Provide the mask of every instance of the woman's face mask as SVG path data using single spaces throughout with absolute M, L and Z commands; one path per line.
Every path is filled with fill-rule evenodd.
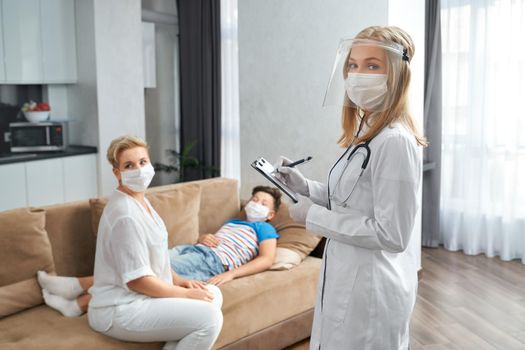
M 366 111 L 375 111 L 382 110 L 382 105 L 384 102 L 387 91 L 387 74 L 375 74 L 353 73 L 349 73 L 345 81 L 345 86 L 346 92 L 350 100 L 358 107 Z
M 135 192 L 145 192 L 151 182 L 153 177 L 155 173 L 153 166 L 149 163 L 141 168 L 121 172 L 121 179 L 122 185 L 126 187 Z
M 247 220 L 251 222 L 259 222 L 266 221 L 268 217 L 270 210 L 269 208 L 261 204 L 257 203 L 253 201 L 251 201 L 246 204 L 245 209 L 247 217 Z

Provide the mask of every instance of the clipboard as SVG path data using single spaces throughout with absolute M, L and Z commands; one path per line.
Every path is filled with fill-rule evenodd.
M 278 188 L 290 198 L 295 203 L 299 202 L 298 201 L 296 193 L 290 189 L 281 181 L 275 176 L 275 169 L 272 164 L 271 164 L 262 157 L 258 157 L 255 161 L 251 163 L 251 166 Z

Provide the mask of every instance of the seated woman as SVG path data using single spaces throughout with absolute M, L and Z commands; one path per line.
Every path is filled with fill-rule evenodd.
M 147 144 L 138 137 L 126 136 L 113 140 L 108 149 L 107 155 L 119 187 L 112 193 L 101 217 L 97 239 L 93 285 L 90 289 L 91 299 L 89 305 L 88 321 L 92 329 L 108 336 L 127 341 L 145 342 L 166 341 L 165 349 L 211 349 L 221 329 L 223 320 L 221 310 L 222 296 L 216 286 L 206 287 L 201 283 L 184 280 L 171 270 L 167 244 L 167 230 L 162 220 L 144 196 L 154 174 L 154 170 L 150 163 Z
M 276 249 L 276 240 L 279 236 L 270 222 L 278 212 L 281 202 L 281 194 L 278 189 L 266 186 L 255 186 L 252 191 L 252 196 L 245 207 L 247 220 L 229 220 L 214 234 L 201 235 L 198 244 L 192 245 L 183 245 L 174 247 L 169 251 L 172 269 L 181 277 L 188 278 L 190 286 L 198 285 L 195 279 L 217 285 L 221 285 L 233 279 L 261 272 L 270 268 L 274 262 Z M 86 312 L 90 297 L 88 290 L 93 284 L 93 277 L 66 277 L 49 275 L 43 271 L 39 271 L 37 277 L 43 291 L 45 301 L 47 305 L 59 311 L 65 316 L 74 317 Z

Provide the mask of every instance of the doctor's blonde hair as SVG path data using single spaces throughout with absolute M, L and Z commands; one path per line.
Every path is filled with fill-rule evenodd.
M 359 114 L 359 110 L 354 106 L 344 106 L 342 112 L 342 124 L 343 132 L 337 143 L 343 147 L 348 147 L 352 144 L 357 144 L 368 141 L 378 134 L 384 128 L 391 125 L 395 122 L 401 122 L 413 134 L 416 139 L 418 144 L 422 146 L 427 146 L 427 140 L 419 130 L 412 116 L 409 111 L 408 98 L 409 87 L 411 75 L 409 64 L 415 52 L 415 47 L 412 39 L 406 32 L 399 28 L 394 26 L 372 26 L 362 30 L 355 38 L 358 39 L 369 39 L 388 42 L 393 42 L 399 44 L 406 49 L 407 61 L 401 59 L 399 70 L 399 82 L 394 96 L 392 96 L 392 105 L 387 110 L 380 112 L 375 112 L 373 122 L 365 133 L 356 138 L 354 137 L 357 133 L 360 119 Z M 391 70 L 388 71 L 389 79 L 391 79 Z M 345 99 L 349 98 L 345 94 Z
M 146 149 L 149 154 L 149 147 L 147 143 L 141 138 L 137 136 L 131 135 L 125 135 L 116 138 L 112 141 L 107 151 L 107 159 L 111 165 L 115 168 L 119 167 L 118 157 L 122 151 L 133 148 L 138 147 L 142 147 Z

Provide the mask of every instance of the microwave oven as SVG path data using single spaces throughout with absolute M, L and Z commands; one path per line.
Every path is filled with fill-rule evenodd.
M 27 152 L 50 151 L 60 151 L 66 149 L 66 126 L 64 122 L 41 122 L 37 123 L 21 122 L 9 123 L 10 132 L 11 152 Z

